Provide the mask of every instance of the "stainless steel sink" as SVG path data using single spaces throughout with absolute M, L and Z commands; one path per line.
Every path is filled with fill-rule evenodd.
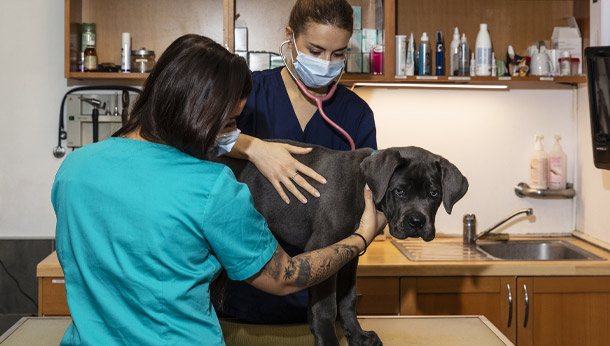
M 520 240 L 498 241 L 478 241 L 476 246 L 469 246 L 457 241 L 437 240 L 427 243 L 413 239 L 402 240 L 392 239 L 392 243 L 411 261 L 507 261 L 601 261 L 605 259 L 569 242 L 562 240 Z
M 515 240 L 517 241 L 497 242 L 480 242 L 476 245 L 479 249 L 493 257 L 504 260 L 541 261 L 565 261 L 598 260 L 604 260 L 604 259 L 584 249 L 565 241 L 559 240 Z

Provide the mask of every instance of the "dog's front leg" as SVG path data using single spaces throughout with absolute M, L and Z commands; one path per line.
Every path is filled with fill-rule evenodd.
M 316 346 L 340 346 L 336 335 L 335 324 L 337 314 L 336 291 L 336 282 L 337 276 L 336 274 L 319 284 L 309 288 L 309 303 L 308 318 L 311 332 L 314 336 Z
M 337 289 L 338 313 L 342 328 L 350 346 L 375 346 L 382 345 L 382 343 L 377 335 L 374 331 L 363 331 L 357 319 L 356 308 L 357 301 L 356 280 L 358 258 L 356 257 L 345 266 L 338 272 Z

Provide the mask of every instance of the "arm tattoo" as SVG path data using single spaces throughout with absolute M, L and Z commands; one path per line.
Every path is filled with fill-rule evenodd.
M 336 244 L 326 248 L 314 251 L 310 253 L 303 254 L 290 259 L 288 265 L 285 269 L 284 280 L 294 280 L 294 284 L 298 287 L 303 288 L 311 286 L 321 282 L 329 277 L 346 264 L 357 255 L 359 249 L 355 246 L 340 244 Z

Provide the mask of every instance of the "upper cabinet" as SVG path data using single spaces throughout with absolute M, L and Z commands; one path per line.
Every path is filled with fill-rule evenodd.
M 128 31 L 131 35 L 133 50 L 144 48 L 154 51 L 157 59 L 175 38 L 188 33 L 198 33 L 209 37 L 219 42 L 223 42 L 223 3 L 218 0 L 165 0 L 133 1 L 111 0 L 65 0 L 65 60 L 64 73 L 66 78 L 77 79 L 129 79 L 140 84 L 149 74 L 135 73 L 77 72 L 77 58 L 81 50 L 81 23 L 96 23 L 96 49 L 99 63 L 108 62 L 120 64 L 121 58 L 121 34 Z
M 465 33 L 473 52 L 480 23 L 487 23 L 496 59 L 506 60 L 507 45 L 512 45 L 518 55 L 524 55 L 527 48 L 536 41 L 546 41 L 549 46 L 554 26 L 567 26 L 565 18 L 576 17 L 581 32 L 584 48 L 589 44 L 589 0 L 467 0 L 459 1 L 437 0 L 348 0 L 351 5 L 362 7 L 362 27 L 379 26 L 384 33 L 384 75 L 358 74 L 346 74 L 341 81 L 348 85 L 360 82 L 411 83 L 509 84 L 511 88 L 559 88 L 587 82 L 585 76 L 559 77 L 481 77 L 456 78 L 446 75 L 433 78 L 410 77 L 395 78 L 395 35 L 409 35 L 412 31 L 417 44 L 423 32 L 427 32 L 432 46 L 432 66 L 434 66 L 434 49 L 436 31 L 442 31 L 445 43 L 445 66 L 448 66 L 449 47 L 454 27 Z M 80 23 L 96 23 L 98 61 L 119 64 L 122 32 L 130 32 L 132 40 L 132 51 L 143 47 L 154 51 L 157 59 L 172 41 L 186 33 L 203 34 L 221 43 L 234 52 L 235 27 L 246 26 L 248 30 L 248 47 L 250 51 L 263 51 L 279 53 L 279 46 L 286 38 L 285 29 L 294 0 L 283 1 L 219 0 L 164 0 L 142 1 L 100 0 L 65 0 L 65 77 L 74 80 L 94 80 L 99 79 L 124 80 L 132 84 L 141 84 L 148 75 L 139 73 L 77 72 L 77 59 L 81 45 Z

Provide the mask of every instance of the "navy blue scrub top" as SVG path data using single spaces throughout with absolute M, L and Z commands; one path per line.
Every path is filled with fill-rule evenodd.
M 281 76 L 282 66 L 275 69 L 253 72 L 253 90 L 248 98 L 242 114 L 237 120 L 237 127 L 245 134 L 262 139 L 286 139 L 310 144 L 314 144 L 337 150 L 350 150 L 349 142 L 335 129 L 325 121 L 317 110 L 303 131 L 299 123 Z M 226 288 L 223 308 L 218 315 L 237 318 L 248 322 L 270 324 L 307 323 L 308 294 L 306 290 L 285 296 L 276 296 L 263 292 L 244 282 L 229 280 Z M 372 111 L 366 102 L 342 85 L 338 85 L 332 98 L 323 103 L 324 111 L 329 118 L 343 128 L 352 137 L 356 148 L 370 148 L 377 149 L 375 124 Z M 297 249 L 284 243 L 280 242 L 285 251 L 292 256 L 302 253 L 302 249 Z

